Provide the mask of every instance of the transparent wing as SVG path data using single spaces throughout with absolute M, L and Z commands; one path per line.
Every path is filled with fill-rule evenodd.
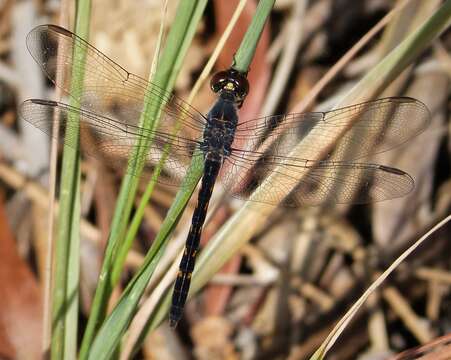
M 376 164 L 357 163 L 334 161 L 321 161 L 317 162 L 292 158 L 284 158 L 281 165 L 282 158 L 267 156 L 254 166 L 248 161 L 233 155 L 226 160 L 231 163 L 227 169 L 223 171 L 224 183 L 234 188 L 233 196 L 242 199 L 247 199 L 252 192 L 259 188 L 250 198 L 251 201 L 273 204 L 279 204 L 289 207 L 351 203 L 359 204 L 385 200 L 401 197 L 407 194 L 413 189 L 414 181 L 408 174 L 398 169 Z
M 334 157 L 343 161 L 365 158 L 371 155 L 384 152 L 402 144 L 423 131 L 429 125 L 430 117 L 429 111 L 423 103 L 415 99 L 407 97 L 389 97 L 366 102 L 349 106 L 326 112 L 295 113 L 282 115 L 270 116 L 245 122 L 238 125 L 236 136 L 236 141 L 241 143 L 243 138 L 247 139 L 247 150 L 263 152 L 268 149 L 275 155 L 286 156 L 298 142 L 305 138 L 305 147 L 317 151 L 323 146 L 332 142 L 338 135 L 340 140 L 324 156 L 329 156 L 333 153 Z M 312 137 L 306 137 L 312 130 L 316 135 Z
M 197 138 L 202 132 L 205 120 L 202 114 L 179 98 L 142 78 L 127 71 L 87 42 L 66 29 L 53 25 L 43 25 L 35 28 L 28 34 L 26 42 L 29 52 L 51 81 L 78 102 L 83 109 L 124 123 L 138 124 L 144 104 L 163 104 L 164 121 L 160 121 L 160 131 L 169 133 L 173 129 L 175 119 L 180 123 L 180 133 L 191 138 Z M 83 91 L 79 94 L 71 93 L 70 81 L 72 69 L 81 69 L 84 64 L 84 72 Z M 84 63 L 82 58 L 73 56 L 75 50 L 81 50 L 87 55 Z
M 119 121 L 102 115 L 96 114 L 84 109 L 79 109 L 63 103 L 35 99 L 24 101 L 19 110 L 20 116 L 50 136 L 56 136 L 52 132 L 52 126 L 55 120 L 59 125 L 58 138 L 68 146 L 75 147 L 79 138 L 82 143 L 82 148 L 87 155 L 97 158 L 114 168 L 122 171 L 127 169 L 127 162 L 132 161 L 143 165 L 145 169 L 155 164 L 162 158 L 164 149 L 168 146 L 168 156 L 164 167 L 166 175 L 157 181 L 172 185 L 178 185 L 185 176 L 198 143 L 197 139 L 191 139 L 159 131 L 152 131 Z M 151 143 L 148 151 L 139 152 L 144 155 L 134 155 L 133 148 L 139 146 L 147 149 L 146 143 Z M 145 172 L 142 177 L 150 176 L 151 174 Z M 135 176 L 139 174 L 129 172 Z M 187 180 L 186 185 L 191 183 Z
M 291 206 L 308 205 L 317 205 L 327 203 L 364 203 L 400 197 L 410 192 L 413 186 L 412 177 L 400 170 L 374 164 L 352 163 L 351 160 L 363 158 L 386 151 L 403 143 L 422 132 L 429 125 L 430 113 L 424 104 L 414 99 L 402 97 L 380 99 L 346 107 L 327 112 L 318 112 L 272 116 L 241 123 L 238 127 L 232 154 L 225 169 L 221 174 L 226 188 L 230 188 L 237 192 L 235 196 L 245 198 L 255 189 L 261 185 L 266 184 L 252 200 L 267 203 L 280 203 L 281 194 L 290 194 L 285 200 L 285 205 Z M 302 157 L 294 157 L 289 153 L 300 144 L 303 150 Z M 263 181 L 273 171 L 271 183 Z M 238 147 L 243 141 L 247 141 L 245 149 Z

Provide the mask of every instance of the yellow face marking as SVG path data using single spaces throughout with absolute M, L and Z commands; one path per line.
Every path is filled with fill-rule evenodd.
M 232 91 L 235 90 L 234 84 L 231 82 L 230 82 L 226 84 L 224 88 L 227 90 L 228 90 Z

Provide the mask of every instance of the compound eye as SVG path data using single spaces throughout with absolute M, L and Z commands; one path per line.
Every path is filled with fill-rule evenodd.
M 240 74 L 235 74 L 236 91 L 240 94 L 240 97 L 245 98 L 249 91 L 249 83 L 246 77 Z
M 221 72 L 217 72 L 211 79 L 210 85 L 213 92 L 218 92 L 223 87 L 225 82 L 228 77 L 228 73 L 225 71 L 219 71 Z

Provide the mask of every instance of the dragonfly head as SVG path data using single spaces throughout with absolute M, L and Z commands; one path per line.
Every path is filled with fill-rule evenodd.
M 230 98 L 236 103 L 238 107 L 241 107 L 245 98 L 248 93 L 249 89 L 249 84 L 247 79 L 245 75 L 232 68 L 222 71 L 218 72 L 211 78 L 211 87 L 212 91 L 216 93 L 223 94 Z

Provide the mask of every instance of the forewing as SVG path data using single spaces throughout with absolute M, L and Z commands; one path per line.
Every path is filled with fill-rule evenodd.
M 144 104 L 158 106 L 163 102 L 163 115 L 159 125 L 159 131 L 169 133 L 174 129 L 175 123 L 179 124 L 179 133 L 186 137 L 195 138 L 199 137 L 203 129 L 204 117 L 195 109 L 176 96 L 134 74 L 130 73 L 87 42 L 66 29 L 53 25 L 43 25 L 35 28 L 27 35 L 27 46 L 32 56 L 52 82 L 75 100 L 83 109 L 93 113 L 101 114 L 107 118 L 119 120 L 119 122 L 137 125 L 143 111 Z M 74 93 L 71 89 L 70 82 L 72 71 L 84 67 L 84 77 L 81 93 Z M 86 53 L 86 58 L 84 62 L 82 58 L 73 56 L 75 50 Z
M 143 166 L 144 170 L 148 170 L 161 160 L 164 150 L 167 149 L 167 156 L 164 166 L 165 174 L 157 181 L 171 185 L 178 185 L 185 176 L 198 142 L 194 139 L 185 138 L 160 131 L 153 131 L 136 126 L 121 122 L 116 119 L 97 114 L 62 103 L 43 100 L 28 100 L 20 105 L 19 113 L 21 117 L 49 135 L 56 137 L 52 132 L 54 121 L 58 123 L 59 129 L 57 138 L 66 145 L 76 147 L 79 137 L 82 142 L 82 147 L 85 154 L 99 159 L 112 167 L 121 171 L 128 171 L 132 175 L 147 178 L 151 176 L 151 172 L 135 173 L 127 167 L 127 161 L 135 162 Z M 144 151 L 134 152 L 133 148 L 142 146 Z M 185 184 L 191 184 L 187 180 Z M 139 153 L 143 155 L 134 155 Z
M 303 147 L 306 151 L 305 159 L 311 159 L 309 154 L 319 150 L 326 146 L 324 157 L 333 155 L 336 160 L 347 161 L 360 159 L 386 151 L 404 143 L 424 130 L 430 122 L 430 113 L 426 106 L 418 100 L 406 97 L 390 97 L 345 107 L 326 112 L 317 112 L 269 116 L 240 124 L 237 129 L 237 142 L 243 138 L 247 138 L 246 150 L 265 152 L 269 149 L 274 155 L 287 156 L 298 142 L 304 141 Z M 307 136 L 312 131 L 316 132 L 314 137 Z

